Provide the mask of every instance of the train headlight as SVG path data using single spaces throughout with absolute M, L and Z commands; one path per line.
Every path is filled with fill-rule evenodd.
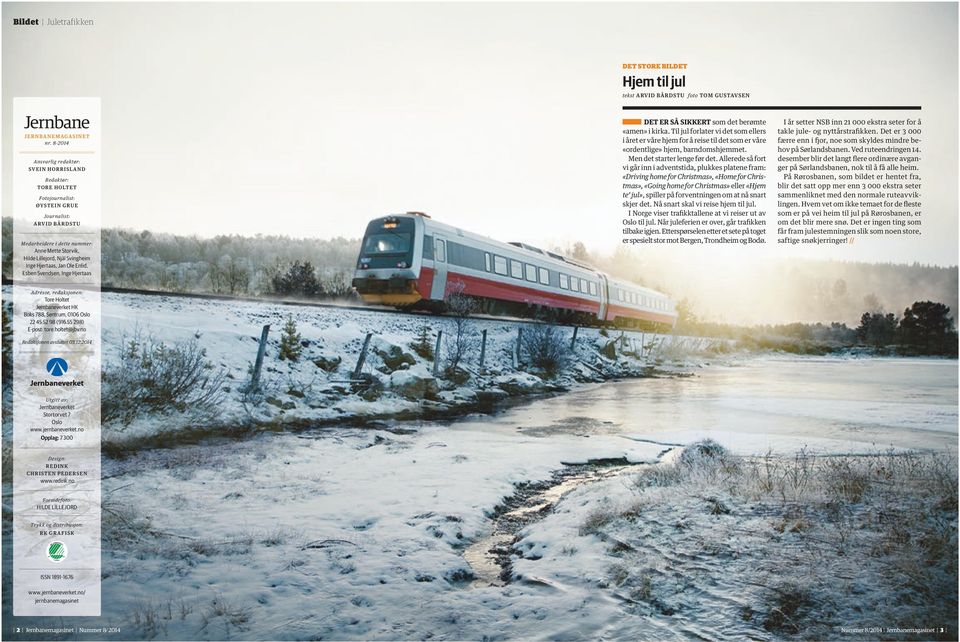
M 401 261 L 397 263 L 397 267 L 400 268 L 404 268 L 408 267 L 407 263 L 405 261 Z

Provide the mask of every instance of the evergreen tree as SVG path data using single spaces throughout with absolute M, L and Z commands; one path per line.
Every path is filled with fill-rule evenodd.
M 430 336 L 429 335 L 429 327 L 426 325 L 421 325 L 418 336 L 416 340 L 412 345 L 412 349 L 420 356 L 426 359 L 432 360 L 434 357 L 434 351 Z
M 956 336 L 953 319 L 950 315 L 950 308 L 944 304 L 930 301 L 918 301 L 904 311 L 904 315 L 899 326 L 899 338 L 902 343 L 912 347 L 925 354 L 941 354 L 947 352 L 956 352 Z
M 898 321 L 893 313 L 884 314 L 881 312 L 869 313 L 862 314 L 860 325 L 856 331 L 857 338 L 862 342 L 877 347 L 883 347 L 891 344 L 896 337 Z
M 281 360 L 289 360 L 292 362 L 297 362 L 302 352 L 301 337 L 297 330 L 297 326 L 291 315 L 287 320 L 282 331 L 280 343 L 280 349 L 279 356 Z
M 314 266 L 309 262 L 294 261 L 286 270 L 273 276 L 272 281 L 274 293 L 285 295 L 314 296 L 323 294 L 322 288 L 316 276 Z

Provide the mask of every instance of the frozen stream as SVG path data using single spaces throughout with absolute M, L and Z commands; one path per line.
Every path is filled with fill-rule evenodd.
M 452 429 L 518 431 L 531 436 L 570 434 L 600 438 L 621 437 L 680 443 L 707 436 L 745 454 L 807 446 L 819 451 L 855 451 L 894 448 L 957 448 L 958 415 L 958 362 L 954 360 L 910 359 L 862 359 L 767 357 L 694 370 L 694 377 L 635 380 L 611 383 L 516 408 L 499 417 L 457 422 Z

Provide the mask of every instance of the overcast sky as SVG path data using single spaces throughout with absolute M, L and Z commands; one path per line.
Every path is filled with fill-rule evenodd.
M 593 249 L 610 251 L 620 239 L 621 62 L 687 62 L 688 90 L 750 91 L 758 104 L 921 104 L 926 139 L 924 236 L 910 241 L 869 239 L 852 246 L 820 248 L 812 255 L 832 258 L 957 264 L 957 4 L 804 5 L 504 4 L 194 4 L 17 5 L 3 4 L 4 157 L 9 158 L 12 96 L 74 95 L 103 97 L 103 225 L 200 235 L 274 233 L 319 237 L 360 236 L 368 219 L 391 212 L 422 209 L 440 220 L 504 240 L 521 240 L 541 245 L 582 241 Z M 95 27 L 12 27 L 12 17 L 92 17 Z M 3 207 L 10 216 L 9 165 L 4 165 Z

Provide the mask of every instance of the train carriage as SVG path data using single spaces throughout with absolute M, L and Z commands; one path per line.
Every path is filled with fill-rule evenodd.
M 364 300 L 371 303 L 442 310 L 452 294 L 471 297 L 485 313 L 543 317 L 568 322 L 646 327 L 673 326 L 677 316 L 667 295 L 634 284 L 612 278 L 594 268 L 564 256 L 520 243 L 505 243 L 438 222 L 421 213 L 409 212 L 375 219 L 368 224 L 362 243 L 353 285 Z

